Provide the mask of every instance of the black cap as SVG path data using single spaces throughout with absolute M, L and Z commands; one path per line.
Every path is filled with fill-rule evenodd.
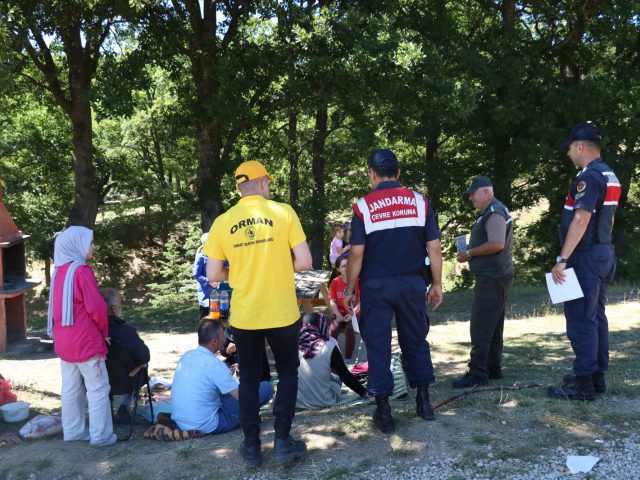
M 398 168 L 398 161 L 396 156 L 391 150 L 382 148 L 374 150 L 368 157 L 368 168 L 382 168 L 386 167 L 396 169 Z
M 491 187 L 493 186 L 491 182 L 488 177 L 484 176 L 476 176 L 472 178 L 472 179 L 468 188 L 464 193 L 464 195 L 468 195 L 483 187 Z
M 562 150 L 566 150 L 573 142 L 582 140 L 586 141 L 590 141 L 600 145 L 602 137 L 596 126 L 591 122 L 584 122 L 577 124 L 572 127 L 568 137 L 560 144 L 559 148 Z

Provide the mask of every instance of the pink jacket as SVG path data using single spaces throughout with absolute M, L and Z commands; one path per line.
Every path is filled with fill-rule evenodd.
M 96 279 L 90 266 L 86 265 L 77 268 L 74 279 L 73 312 L 73 325 L 66 327 L 61 326 L 62 306 L 62 294 L 64 282 L 70 263 L 59 268 L 55 278 L 53 315 L 53 326 L 54 348 L 57 355 L 64 361 L 76 363 L 84 362 L 96 356 L 106 357 L 107 351 L 105 339 L 108 335 L 108 325 L 107 306 L 99 291 Z

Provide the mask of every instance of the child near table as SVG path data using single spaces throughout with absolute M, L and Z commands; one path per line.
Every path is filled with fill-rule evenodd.
M 352 322 L 353 318 L 359 314 L 360 307 L 359 302 L 360 291 L 359 288 L 359 281 L 356 282 L 356 298 L 354 307 L 345 305 L 344 301 L 347 278 L 347 273 L 348 257 L 345 255 L 340 255 L 336 261 L 336 268 L 339 274 L 331 283 L 329 291 L 330 309 L 335 316 L 330 329 L 330 334 L 333 338 L 338 339 L 339 335 L 344 332 L 345 336 L 345 361 L 348 365 L 352 363 L 352 357 L 355 345 L 355 334 Z
M 349 250 L 349 245 L 343 247 L 344 228 L 340 225 L 334 225 L 332 229 L 332 235 L 333 237 L 330 246 L 329 259 L 332 267 L 335 267 L 335 263 L 338 257 L 343 254 Z

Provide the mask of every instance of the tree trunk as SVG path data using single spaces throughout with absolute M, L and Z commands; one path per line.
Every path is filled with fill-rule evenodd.
M 325 145 L 327 136 L 328 110 L 327 101 L 320 97 L 317 104 L 314 133 L 312 147 L 312 173 L 314 185 L 313 190 L 312 214 L 311 218 L 312 224 L 310 237 L 313 266 L 314 269 L 321 269 L 323 264 L 325 215 Z
M 71 114 L 72 132 L 72 154 L 75 177 L 75 197 L 69 218 L 68 225 L 79 225 L 93 229 L 95 225 L 98 201 L 96 190 L 95 171 L 92 158 L 92 121 L 90 104 L 82 97 L 87 93 L 83 91 L 74 96 L 73 109 Z
M 297 110 L 291 109 L 288 114 L 288 132 L 287 136 L 288 142 L 288 158 L 290 170 L 289 179 L 289 198 L 290 204 L 295 211 L 299 213 L 299 173 L 298 164 L 299 156 L 297 144 Z
M 219 87 L 217 79 L 212 73 L 219 61 L 218 40 L 215 35 L 216 15 L 216 10 L 205 2 L 202 19 L 196 16 L 191 18 L 192 22 L 199 25 L 199 29 L 189 43 L 189 58 L 191 62 L 191 73 L 195 88 L 198 108 L 196 110 L 196 134 L 198 161 L 198 188 L 197 192 L 201 219 L 201 230 L 208 233 L 215 218 L 222 213 L 221 184 L 223 170 L 222 159 L 222 134 L 220 125 L 211 119 L 209 111 L 214 105 L 214 100 Z
M 151 231 L 151 220 L 150 203 L 147 191 L 143 189 L 142 195 L 143 199 L 144 215 L 144 231 L 148 246 L 153 246 L 153 239 Z
M 203 232 L 208 232 L 215 218 L 223 212 L 223 208 L 221 196 L 221 185 L 222 175 L 219 173 L 221 169 L 221 148 L 219 136 L 217 135 L 215 125 L 211 122 L 203 121 L 199 121 L 197 125 L 197 140 L 199 164 L 198 171 L 198 195 L 200 208 L 201 222 L 201 227 Z
M 167 182 L 165 176 L 164 159 L 163 157 L 161 145 L 154 127 L 154 131 L 151 132 L 151 136 L 153 147 L 154 154 L 157 167 L 156 175 L 159 186 L 162 188 L 166 187 Z
M 92 55 L 98 56 L 97 50 L 85 49 L 83 45 L 81 22 L 75 18 L 69 23 L 61 26 L 60 31 L 68 67 L 68 87 L 70 103 L 66 104 L 61 98 L 61 104 L 70 118 L 72 126 L 72 154 L 75 177 L 75 196 L 68 223 L 70 225 L 80 225 L 90 228 L 94 227 L 97 214 L 98 201 L 97 184 L 93 159 L 93 148 L 92 115 L 89 91 L 93 75 L 97 67 L 97 60 Z
M 502 35 L 504 39 L 505 51 L 499 58 L 499 69 L 501 81 L 498 85 L 496 92 L 496 105 L 509 105 L 512 101 L 519 82 L 518 76 L 514 73 L 515 49 L 514 51 L 515 22 L 517 15 L 515 0 L 504 0 L 500 6 L 502 25 Z M 491 142 L 494 155 L 493 171 L 488 173 L 494 185 L 495 196 L 510 209 L 512 204 L 512 182 L 516 174 L 513 158 L 512 143 L 512 132 L 517 130 L 514 125 L 504 125 L 496 130 L 491 130 L 493 138 Z
M 498 135 L 493 140 L 494 150 L 496 157 L 494 165 L 494 170 L 491 175 L 491 180 L 494 186 L 495 197 L 499 199 L 508 209 L 512 209 L 512 182 L 516 175 L 516 164 L 512 159 L 511 138 L 507 135 Z
M 156 171 L 158 186 L 162 193 L 159 199 L 159 204 L 161 211 L 161 242 L 164 247 L 168 239 L 170 226 L 169 211 L 168 203 L 172 201 L 172 197 L 167 194 L 168 186 L 165 177 L 164 159 L 160 142 L 154 128 L 151 134 L 155 159 L 157 166 L 157 171 Z
M 513 31 L 515 24 L 517 12 L 516 9 L 516 0 L 504 0 L 500 7 L 503 29 L 506 31 Z
M 47 253 L 44 258 L 44 267 L 45 283 L 46 287 L 50 287 L 51 283 L 51 274 L 50 270 L 51 266 L 50 256 Z
M 439 145 L 438 140 L 439 136 L 439 132 L 429 133 L 426 139 L 425 162 L 427 193 L 428 198 L 431 200 L 431 204 L 435 211 L 438 212 L 439 197 L 439 193 L 437 190 L 437 172 L 439 171 L 438 158 L 438 149 Z

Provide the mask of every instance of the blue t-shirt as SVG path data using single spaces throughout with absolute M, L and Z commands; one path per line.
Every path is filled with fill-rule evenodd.
M 374 190 L 355 204 L 350 245 L 365 245 L 365 249 L 360 279 L 387 277 L 394 275 L 405 274 L 416 275 L 421 273 L 425 263 L 427 242 L 441 238 L 436 215 L 428 201 L 423 195 L 401 186 L 398 181 L 383 181 Z
M 238 388 L 238 384 L 233 377 L 228 367 L 209 350 L 199 345 L 196 349 L 186 352 L 180 360 L 177 366 L 172 385 L 172 418 L 182 430 L 196 430 L 206 433 L 210 433 L 218 427 L 218 411 L 221 406 L 220 396 L 228 393 Z

